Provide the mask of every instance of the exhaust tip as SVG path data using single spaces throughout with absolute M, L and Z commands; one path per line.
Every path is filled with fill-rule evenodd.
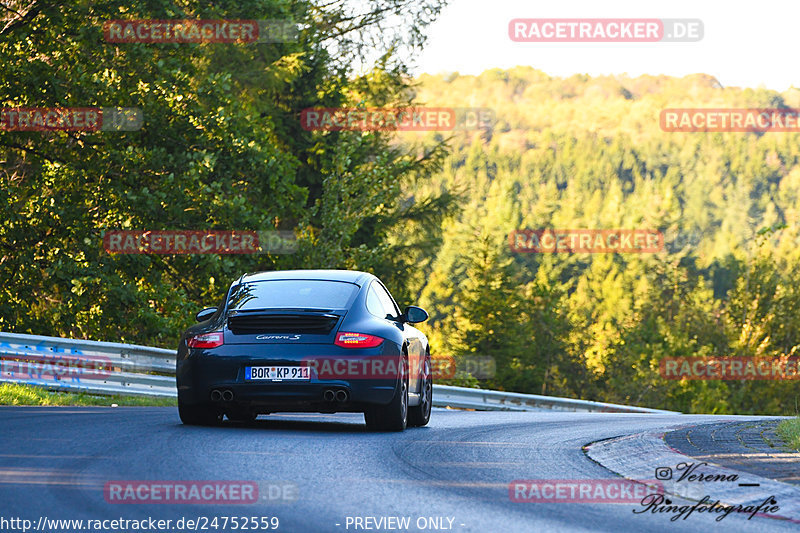
M 211 391 L 211 400 L 217 402 L 221 400 L 222 398 L 222 394 L 218 389 L 217 391 L 216 389 Z
M 335 400 L 336 396 L 333 390 L 329 389 L 328 389 L 324 391 L 323 396 L 325 401 L 331 402 Z
M 343 390 L 340 390 L 335 393 L 336 401 L 340 402 L 344 402 L 348 400 L 348 396 L 347 392 Z
M 232 401 L 234 396 L 233 392 L 230 390 L 225 390 L 222 394 L 222 399 L 225 401 Z

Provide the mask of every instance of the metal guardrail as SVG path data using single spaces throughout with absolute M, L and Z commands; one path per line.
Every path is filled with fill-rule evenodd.
M 0 332 L 0 381 L 36 385 L 50 389 L 97 394 L 110 394 L 173 397 L 177 396 L 174 377 L 175 369 L 175 351 L 138 345 L 70 339 Z
M 615 404 L 566 398 L 508 392 L 439 385 L 434 385 L 434 406 L 483 410 L 518 411 L 539 411 L 546 409 L 557 411 L 627 413 L 672 414 L 680 414 L 678 412 Z
M 30 384 L 53 390 L 84 392 L 92 394 L 176 397 L 175 375 L 175 351 L 138 345 L 61 338 L 0 332 L 0 382 Z M 439 385 L 434 385 L 433 406 L 486 410 L 519 411 L 539 411 L 543 409 L 563 411 L 636 413 L 675 413 L 668 411 L 565 398 Z

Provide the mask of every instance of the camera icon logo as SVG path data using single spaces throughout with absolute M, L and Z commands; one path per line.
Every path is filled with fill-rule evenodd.
M 671 480 L 673 475 L 671 467 L 657 467 L 655 470 L 655 478 L 658 480 Z

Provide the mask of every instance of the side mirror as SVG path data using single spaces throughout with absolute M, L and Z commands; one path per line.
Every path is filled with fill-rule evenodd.
M 412 323 L 418 323 L 423 322 L 429 318 L 428 313 L 423 309 L 419 307 L 415 306 L 407 306 L 404 311 L 402 318 L 404 322 Z
M 207 307 L 202 310 L 195 315 L 196 319 L 199 323 L 208 319 L 217 312 L 217 307 Z

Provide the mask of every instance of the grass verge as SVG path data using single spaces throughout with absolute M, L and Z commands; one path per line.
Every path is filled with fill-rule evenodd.
M 110 406 L 114 404 L 121 406 L 177 406 L 177 400 L 173 398 L 126 396 L 101 396 L 84 393 L 74 393 L 49 391 L 43 388 L 39 387 L 9 383 L 2 383 L 0 387 L 0 405 L 26 405 L 49 406 Z
M 800 417 L 792 419 L 786 420 L 780 423 L 777 429 L 778 434 L 786 441 L 789 446 L 800 451 Z

